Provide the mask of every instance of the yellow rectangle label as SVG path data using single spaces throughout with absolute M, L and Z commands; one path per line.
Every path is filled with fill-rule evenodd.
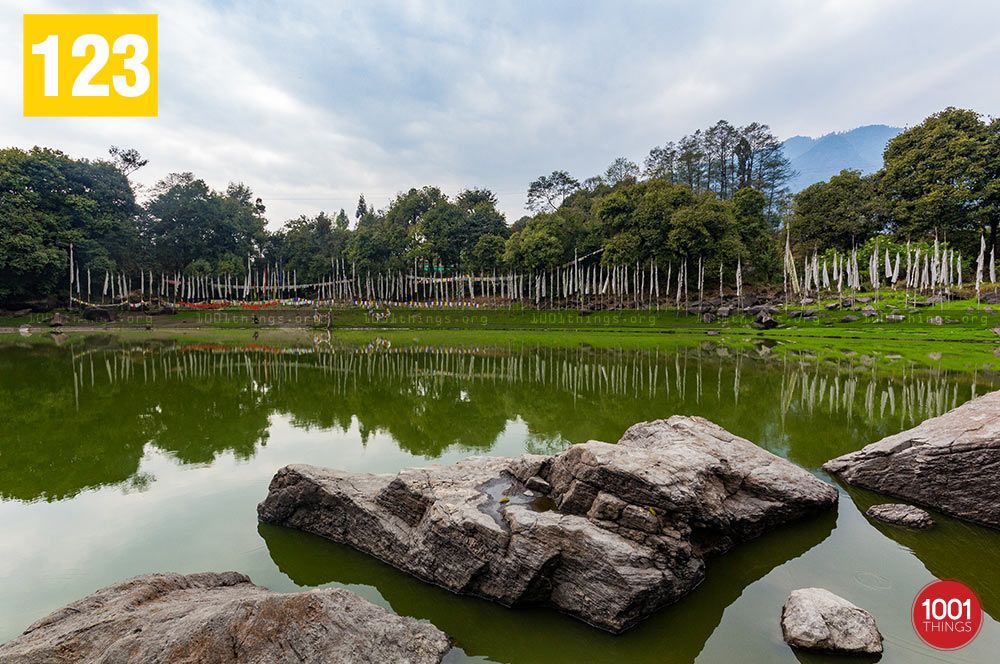
M 157 80 L 157 14 L 30 14 L 24 16 L 23 44 L 24 72 L 24 116 L 156 116 L 158 111 Z

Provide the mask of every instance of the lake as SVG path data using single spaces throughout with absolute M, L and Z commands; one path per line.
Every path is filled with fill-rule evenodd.
M 343 545 L 257 522 L 256 509 L 275 470 L 289 463 L 311 463 L 354 471 L 391 472 L 410 466 L 452 462 L 467 456 L 554 452 L 591 439 L 615 442 L 632 423 L 679 414 L 699 414 L 830 481 L 820 464 L 1000 387 L 1000 373 L 981 367 L 956 368 L 945 350 L 920 363 L 887 350 L 879 354 L 840 350 L 794 352 L 755 342 L 734 345 L 672 339 L 636 347 L 547 346 L 510 340 L 478 343 L 474 335 L 453 346 L 376 338 L 365 344 L 318 339 L 278 345 L 125 340 L 96 336 L 56 345 L 32 340 L 0 345 L 0 642 L 12 638 L 34 620 L 100 587 L 146 572 L 242 571 L 262 586 L 281 591 L 341 585 L 400 614 L 429 620 L 453 637 L 457 646 L 448 661 L 819 662 L 826 658 L 793 653 L 781 640 L 779 620 L 783 600 L 795 587 L 822 586 L 873 612 L 886 639 L 884 662 L 988 661 L 1000 650 L 1000 533 L 936 515 L 938 528 L 920 533 L 874 524 L 861 514 L 870 504 L 889 500 L 843 486 L 837 510 L 775 531 L 709 562 L 707 579 L 695 592 L 625 634 L 614 637 L 547 609 L 510 609 L 424 584 Z M 909 623 L 910 606 L 920 587 L 937 578 L 959 578 L 975 588 L 988 614 L 977 640 L 957 653 L 936 653 L 919 642 Z

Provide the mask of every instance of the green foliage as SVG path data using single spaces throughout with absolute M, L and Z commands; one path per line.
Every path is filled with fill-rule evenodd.
M 266 239 L 264 207 L 260 199 L 254 197 L 250 189 L 242 184 L 230 184 L 225 193 L 213 191 L 202 179 L 197 179 L 190 173 L 174 173 L 161 180 L 153 189 L 153 197 L 148 203 L 142 237 L 152 249 L 152 260 L 165 272 L 183 271 L 196 260 L 202 259 L 208 262 L 213 272 L 217 272 L 223 261 L 229 266 L 232 256 L 255 256 Z
M 507 242 L 504 257 L 505 262 L 515 269 L 529 271 L 547 269 L 555 266 L 561 262 L 563 249 L 554 228 L 560 219 L 554 214 L 536 216 L 523 230 L 511 235 Z
M 556 211 L 570 194 L 580 188 L 580 184 L 565 171 L 556 170 L 547 176 L 543 175 L 529 184 L 526 208 L 537 212 L 544 211 Z
M 110 162 L 75 160 L 58 151 L 35 147 L 30 152 L 14 148 L 0 150 L 0 295 L 0 301 L 15 301 L 61 292 L 68 287 L 68 252 L 70 243 L 74 243 L 74 255 L 80 265 L 133 268 L 138 257 L 137 208 L 132 190 L 125 176 Z
M 995 200 L 1000 187 L 997 162 L 1000 157 L 996 121 L 988 124 L 976 113 L 965 109 L 948 108 L 927 118 L 920 124 L 900 134 L 889 143 L 885 153 L 885 167 L 877 176 L 878 184 L 887 201 L 891 215 L 891 228 L 906 237 L 931 237 L 935 231 L 964 246 L 969 252 L 978 247 L 979 230 L 985 225 L 991 229 L 991 239 L 995 242 L 997 218 Z
M 852 170 L 843 170 L 828 181 L 814 184 L 804 189 L 796 195 L 789 227 L 798 244 L 809 251 L 833 247 L 845 252 L 863 243 L 880 231 L 880 224 L 872 179 Z

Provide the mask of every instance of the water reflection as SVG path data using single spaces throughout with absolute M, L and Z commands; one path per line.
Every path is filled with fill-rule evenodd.
M 529 347 L 400 347 L 381 340 L 360 346 L 321 344 L 295 348 L 233 347 L 171 343 L 129 344 L 107 339 L 54 346 L 0 347 L 0 519 L 6 530 L 0 540 L 0 640 L 9 638 L 39 617 L 101 586 L 144 572 L 237 569 L 269 588 L 288 591 L 325 584 L 343 584 L 398 612 L 428 619 L 455 636 L 466 655 L 502 662 L 564 661 L 707 662 L 721 661 L 796 662 L 777 630 L 780 606 L 792 588 L 819 584 L 872 610 L 889 641 L 884 662 L 932 660 L 910 629 L 908 611 L 916 590 L 936 576 L 957 577 L 973 585 L 991 616 L 1000 615 L 999 533 L 941 518 L 938 530 L 918 534 L 869 523 L 860 512 L 879 497 L 851 490 L 831 513 L 779 530 L 710 562 L 707 580 L 693 594 L 621 637 L 610 636 L 544 609 L 512 610 L 435 589 L 350 549 L 304 534 L 257 524 L 255 509 L 276 467 L 302 461 L 363 472 L 391 472 L 429 460 L 450 463 L 467 455 L 557 451 L 588 439 L 616 440 L 632 423 L 679 413 L 701 415 L 813 471 L 830 458 L 917 423 L 998 386 L 997 373 L 951 371 L 883 357 L 878 361 L 848 352 L 792 353 L 762 345 L 664 343 L 649 350 Z M 1000 649 L 1000 627 L 990 618 L 964 656 L 974 658 Z
M 333 582 L 351 587 L 374 587 L 394 613 L 429 620 L 449 634 L 466 654 L 485 656 L 495 661 L 526 662 L 536 661 L 561 662 L 648 661 L 658 649 L 657 662 L 692 662 L 721 621 L 725 610 L 751 585 L 782 564 L 801 555 L 827 538 L 835 527 L 836 515 L 833 509 L 814 519 L 790 525 L 743 546 L 712 562 L 705 581 L 682 602 L 662 609 L 625 635 L 610 635 L 548 609 L 536 608 L 507 609 L 489 601 L 460 596 L 422 582 L 356 550 L 295 530 L 262 524 L 258 528 L 277 567 L 300 587 L 313 587 Z M 683 639 L 669 639 L 669 652 L 658 647 L 665 642 L 665 635 L 683 635 Z
M 64 499 L 85 489 L 113 483 L 142 487 L 144 479 L 136 475 L 145 444 L 152 444 L 186 464 L 209 463 L 224 451 L 246 459 L 267 442 L 270 418 L 277 413 L 289 416 L 296 427 L 347 430 L 356 421 L 363 446 L 374 433 L 387 433 L 403 451 L 433 459 L 447 450 L 488 453 L 511 420 L 522 419 L 529 429 L 527 450 L 547 454 L 588 439 L 616 440 L 630 423 L 677 413 L 700 414 L 807 467 L 816 469 L 827 459 L 951 409 L 980 392 L 995 388 L 996 376 L 949 372 L 900 363 L 888 371 L 850 355 L 836 360 L 773 354 L 760 349 L 708 345 L 649 351 L 626 351 L 588 348 L 554 349 L 443 348 L 367 346 L 279 348 L 168 344 L 79 348 L 0 348 L 0 436 L 5 441 L 0 476 L 0 497 L 23 500 Z

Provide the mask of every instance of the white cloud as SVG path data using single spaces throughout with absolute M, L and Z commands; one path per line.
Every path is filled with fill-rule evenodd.
M 149 184 L 170 171 L 192 171 L 220 189 L 230 180 L 243 180 L 265 199 L 273 226 L 297 214 L 354 207 L 359 192 L 378 207 L 408 187 L 434 183 L 453 193 L 464 185 L 494 188 L 511 221 L 521 214 L 527 182 L 544 172 L 563 167 L 581 178 L 598 172 L 620 153 L 640 161 L 650 147 L 726 117 L 735 123 L 766 121 L 781 135 L 824 133 L 870 123 L 911 124 L 950 104 L 989 112 L 1000 100 L 994 72 L 1000 41 L 993 34 L 1000 8 L 992 2 L 965 2 L 946 6 L 914 0 L 745 3 L 552 2 L 491 4 L 429 1 L 390 3 L 156 0 L 140 3 L 91 1 L 85 10 L 71 0 L 5 2 L 0 9 L 0 42 L 13 46 L 0 51 L 0 76 L 13 88 L 20 86 L 22 14 L 26 12 L 151 11 L 160 15 L 160 117 L 151 119 L 38 119 L 21 117 L 20 94 L 0 96 L 0 145 L 52 145 L 77 156 L 100 157 L 111 144 L 135 146 L 151 160 L 140 176 Z

